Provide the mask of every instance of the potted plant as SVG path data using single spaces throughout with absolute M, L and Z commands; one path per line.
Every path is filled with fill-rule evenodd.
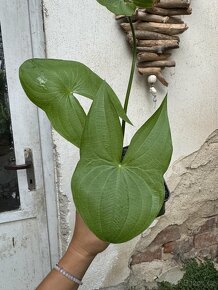
M 134 42 L 133 49 L 133 60 L 124 108 L 115 93 L 106 81 L 102 79 L 81 62 L 49 59 L 31 59 L 23 63 L 20 68 L 20 81 L 29 99 L 46 113 L 55 130 L 70 142 L 80 149 L 80 159 L 72 178 L 72 189 L 74 201 L 77 209 L 86 224 L 100 239 L 114 243 L 120 243 L 131 239 L 147 228 L 157 216 L 164 202 L 165 193 L 163 176 L 169 165 L 172 152 L 171 136 L 167 112 L 167 98 L 165 98 L 158 110 L 139 129 L 133 137 L 124 155 L 123 142 L 126 122 L 132 124 L 126 114 L 135 65 L 136 47 Z M 97 0 L 99 3 L 105 6 L 114 13 L 128 16 L 134 34 L 131 17 L 137 6 L 147 7 L 152 1 Z M 87 116 L 74 94 L 78 94 L 93 100 L 91 107 Z

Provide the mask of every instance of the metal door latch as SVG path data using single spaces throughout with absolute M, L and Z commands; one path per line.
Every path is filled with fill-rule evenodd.
M 18 165 L 15 163 L 10 163 L 3 167 L 7 170 L 26 170 L 28 188 L 30 191 L 35 190 L 35 177 L 33 159 L 32 150 L 29 148 L 25 148 L 24 151 L 25 164 Z

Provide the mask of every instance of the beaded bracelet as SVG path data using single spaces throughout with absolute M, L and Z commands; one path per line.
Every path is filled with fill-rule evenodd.
M 59 272 L 71 281 L 76 283 L 80 285 L 82 285 L 83 284 L 81 280 L 78 279 L 74 276 L 65 270 L 58 264 L 55 264 L 57 265 L 53 268 Z

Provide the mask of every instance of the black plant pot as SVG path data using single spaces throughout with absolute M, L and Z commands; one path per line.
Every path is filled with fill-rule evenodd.
M 160 210 L 159 214 L 156 216 L 159 217 L 165 214 L 165 203 L 169 200 L 170 196 L 170 192 L 168 187 L 165 181 L 164 180 L 165 194 L 164 202 L 161 209 Z M 128 146 L 124 146 L 126 147 L 123 147 L 122 155 L 122 159 L 123 159 L 128 149 Z

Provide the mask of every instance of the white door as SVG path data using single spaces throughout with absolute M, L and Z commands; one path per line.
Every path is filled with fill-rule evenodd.
M 34 50 L 38 50 L 35 36 L 39 30 L 33 31 L 34 27 L 31 22 L 31 17 L 38 17 L 34 6 L 40 0 L 0 0 L 0 20 L 3 50 L 0 46 L 1 83 L 0 90 L 0 290 L 33 290 L 40 281 L 51 269 L 52 259 L 55 255 L 53 246 L 58 243 L 52 238 L 54 245 L 49 244 L 49 233 L 47 210 L 51 205 L 46 205 L 45 191 L 46 187 L 44 183 L 45 173 L 47 169 L 46 183 L 53 184 L 49 178 L 53 176 L 48 170 L 48 161 L 41 147 L 42 143 L 47 141 L 41 138 L 46 133 L 40 130 L 40 124 L 42 117 L 35 106 L 27 99 L 20 85 L 18 75 L 18 68 L 23 61 L 34 56 Z M 25 156 L 31 157 L 32 152 L 33 165 L 27 169 L 14 170 L 19 165 L 26 164 L 32 160 L 25 160 Z M 55 216 L 53 216 L 53 228 L 56 223 Z M 4 73 L 6 73 L 7 86 L 4 80 Z M 42 158 L 46 158 L 46 164 L 42 163 Z M 50 192 L 50 199 L 54 192 Z M 8 112 L 10 106 L 10 117 Z M 51 235 L 54 235 L 54 230 Z

